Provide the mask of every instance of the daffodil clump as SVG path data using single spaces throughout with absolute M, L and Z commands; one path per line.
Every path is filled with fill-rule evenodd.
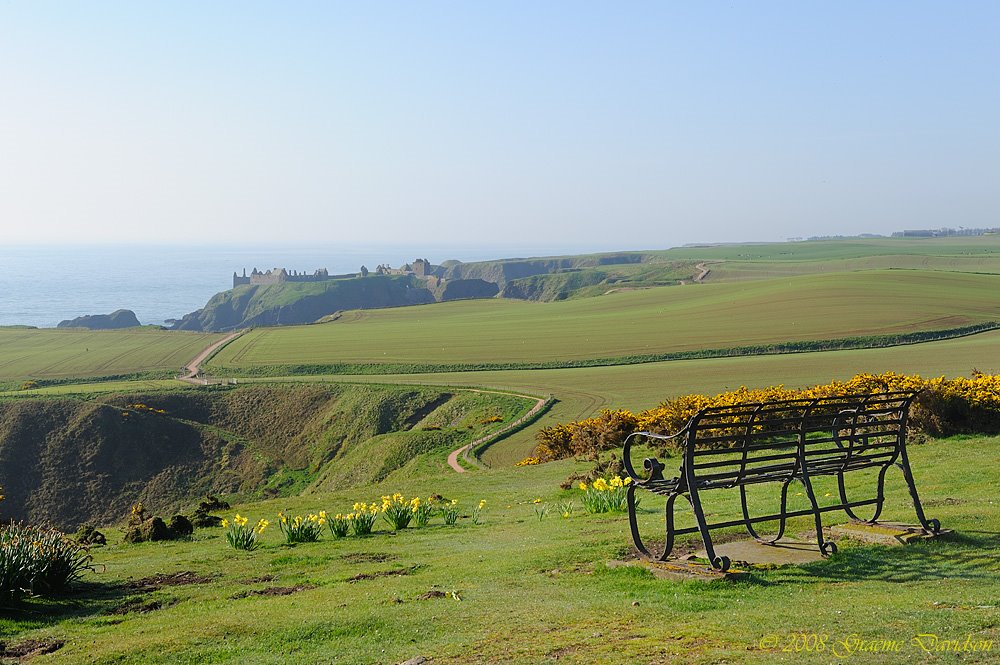
M 477 525 L 481 523 L 486 507 L 486 500 L 480 500 L 477 506 L 473 508 L 472 515 L 472 519 L 473 523 Z
M 353 512 L 347 515 L 346 518 L 349 522 L 353 533 L 357 536 L 364 536 L 370 534 L 373 530 L 376 519 L 380 511 L 379 506 L 374 502 L 370 504 L 360 503 L 355 503 Z
M 532 503 L 536 518 L 540 521 L 546 517 L 548 513 L 549 508 L 547 503 L 543 503 L 540 498 L 536 498 Z
M 561 517 L 565 519 L 572 517 L 575 509 L 575 505 L 574 501 L 570 500 L 571 501 L 563 501 L 558 504 L 558 511 Z
M 279 513 L 279 526 L 288 544 L 311 542 L 315 542 L 319 540 L 323 528 L 327 521 L 326 512 L 321 510 L 319 514 L 309 514 L 305 517 L 298 515 L 290 518 L 283 513 Z
M 414 505 L 413 516 L 413 522 L 416 527 L 421 527 L 426 526 L 431 518 L 437 511 L 433 497 L 428 497 L 427 501 L 422 501 L 418 498 L 414 498 L 411 503 Z
M 0 600 L 11 600 L 26 594 L 40 594 L 65 590 L 69 585 L 80 577 L 85 570 L 92 569 L 91 563 L 92 559 L 85 547 L 74 542 L 57 530 L 18 523 L 11 523 L 0 527 Z
M 447 525 L 452 525 L 456 524 L 459 515 L 458 500 L 452 499 L 451 501 L 440 508 L 440 512 L 444 522 Z
M 247 518 L 242 516 L 237 513 L 231 521 L 223 519 L 220 526 L 226 530 L 226 539 L 230 546 L 235 549 L 249 551 L 255 550 L 260 544 L 259 539 L 269 525 L 268 520 L 260 519 L 255 526 L 250 526 Z
M 617 476 L 613 476 L 610 481 L 598 477 L 591 485 L 581 482 L 578 487 L 584 494 L 582 501 L 585 510 L 589 513 L 626 512 L 627 508 L 627 492 L 628 486 L 631 482 L 631 478 L 627 477 L 623 479 Z
M 382 496 L 382 513 L 383 517 L 390 525 L 393 529 L 398 531 L 407 527 L 413 518 L 416 511 L 419 507 L 420 503 L 420 498 L 415 498 L 408 501 L 401 493 L 396 493 L 391 496 Z
M 337 513 L 336 515 L 328 520 L 327 525 L 332 535 L 336 538 L 343 538 L 347 535 L 351 526 L 351 522 L 348 515 Z

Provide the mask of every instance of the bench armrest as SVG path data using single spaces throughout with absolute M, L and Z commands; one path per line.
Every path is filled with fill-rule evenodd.
M 623 465 L 633 482 L 640 484 L 663 479 L 662 471 L 665 466 L 655 458 L 645 458 L 643 465 L 647 473 L 646 477 L 641 477 L 636 473 L 631 461 L 630 451 L 633 437 L 644 437 L 667 441 L 675 439 L 686 433 L 686 428 L 672 435 L 664 435 L 647 432 L 634 432 L 625 438 L 623 453 Z

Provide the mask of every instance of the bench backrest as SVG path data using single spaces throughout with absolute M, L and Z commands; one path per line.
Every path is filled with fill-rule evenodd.
M 789 479 L 805 471 L 810 474 L 830 474 L 852 469 L 892 464 L 897 457 L 904 440 L 908 407 L 916 394 L 910 392 L 888 392 L 884 393 L 742 404 L 704 408 L 687 424 L 684 451 L 684 469 L 700 488 L 722 487 Z

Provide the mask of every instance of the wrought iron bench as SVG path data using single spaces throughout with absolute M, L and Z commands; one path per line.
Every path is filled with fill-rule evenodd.
M 624 440 L 623 464 L 631 479 L 627 495 L 631 534 L 636 548 L 646 559 L 664 561 L 672 552 L 675 536 L 699 532 L 713 567 L 724 572 L 731 565 L 728 557 L 715 555 L 710 530 L 743 525 L 754 539 L 771 545 L 783 536 L 788 518 L 810 515 L 814 517 L 818 549 L 824 556 L 836 552 L 836 544 L 824 539 L 820 514 L 841 509 L 852 519 L 874 524 L 882 512 L 884 501 L 884 481 L 887 470 L 894 464 L 902 470 L 921 528 L 928 534 L 940 532 L 938 519 L 926 519 L 912 477 L 905 446 L 908 409 L 916 394 L 911 392 L 889 392 L 873 394 L 742 404 L 701 409 L 681 431 L 669 436 L 637 431 Z M 652 553 L 644 544 L 638 531 L 635 492 L 641 488 L 666 497 L 665 516 L 666 540 L 661 554 Z M 671 477 L 664 475 L 665 465 L 655 458 L 644 459 L 645 477 L 636 473 L 631 460 L 632 443 L 644 438 L 679 442 L 682 452 L 678 473 Z M 701 491 L 739 487 L 743 519 L 708 523 L 699 495 Z M 780 483 L 780 509 L 778 513 L 751 516 L 747 501 L 747 486 L 764 483 Z M 864 468 L 878 471 L 875 497 L 849 501 L 844 475 Z M 840 500 L 830 505 L 820 505 L 810 479 L 817 476 L 837 476 Z M 674 527 L 674 501 L 682 495 L 690 502 L 697 525 L 679 529 Z M 800 482 L 811 507 L 789 511 L 787 507 L 788 486 L 793 481 Z M 754 524 L 778 521 L 777 535 L 761 537 Z M 854 510 L 866 506 L 875 506 L 872 518 L 863 521 Z

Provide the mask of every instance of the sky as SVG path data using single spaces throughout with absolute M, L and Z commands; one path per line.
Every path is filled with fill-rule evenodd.
M 584 1 L 424 2 L 65 2 L 0 0 L 0 244 L 80 243 L 203 244 L 233 241 L 336 244 L 399 244 L 614 249 L 667 247 L 695 243 L 892 232 L 906 228 L 1000 226 L 1000 2 L 591 2 Z

